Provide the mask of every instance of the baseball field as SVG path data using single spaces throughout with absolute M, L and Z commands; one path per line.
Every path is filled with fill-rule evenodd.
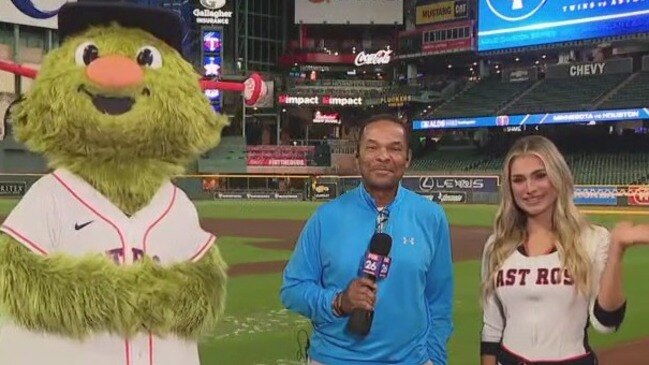
M 310 330 L 308 320 L 282 309 L 279 297 L 282 271 L 304 222 L 317 207 L 318 203 L 300 202 L 278 202 L 203 201 L 196 202 L 204 229 L 219 235 L 218 243 L 230 268 L 229 293 L 225 318 L 213 335 L 201 345 L 201 357 L 203 365 L 284 364 L 304 364 L 303 348 Z M 444 205 L 452 227 L 453 252 L 455 264 L 456 287 L 454 313 L 455 330 L 449 345 L 450 364 L 478 364 L 481 317 L 478 294 L 479 270 L 479 258 L 484 243 L 489 234 L 496 207 L 489 205 Z M 604 336 L 591 330 L 591 341 L 604 365 L 646 365 L 649 355 L 649 248 L 635 247 L 625 257 L 625 287 L 629 301 L 626 320 L 618 333 Z M 609 227 L 619 220 L 626 219 L 638 222 L 649 222 L 649 211 L 639 209 L 589 208 L 584 210 L 591 221 Z M 5 216 L 16 202 L 11 200 L 0 200 L 0 216 Z

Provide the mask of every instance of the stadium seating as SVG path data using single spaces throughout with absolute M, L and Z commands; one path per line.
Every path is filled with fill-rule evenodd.
M 573 155 L 566 157 L 578 184 L 633 184 L 646 183 L 649 176 L 649 154 L 645 153 L 593 154 Z
M 211 174 L 216 173 L 246 173 L 247 169 L 247 154 L 246 143 L 243 137 L 239 136 L 223 136 L 218 147 L 208 152 L 198 160 L 198 172 Z
M 443 149 L 426 154 L 414 160 L 410 167 L 410 171 L 432 171 L 449 173 L 456 172 L 469 171 L 474 169 L 484 163 L 490 160 L 490 157 L 486 156 L 474 148 L 468 149 Z
M 646 107 L 649 102 L 649 88 L 646 87 L 649 85 L 649 72 L 639 72 L 641 73 L 634 74 L 631 80 L 619 90 L 610 98 L 601 104 L 598 109 L 614 109 L 632 107 Z
M 567 79 L 544 79 L 533 89 L 504 110 L 500 114 L 516 115 L 517 114 L 529 114 L 553 112 L 572 111 L 592 110 L 596 101 L 604 96 L 628 77 L 628 73 L 619 75 L 613 75 L 573 78 Z
M 612 135 L 606 126 L 594 127 L 563 126 L 542 133 L 554 141 L 562 152 L 574 176 L 576 185 L 606 185 L 649 184 L 649 136 L 634 134 Z M 413 161 L 409 173 L 429 173 L 446 174 L 451 173 L 474 174 L 501 174 L 506 152 L 515 140 L 527 133 L 493 133 L 488 144 L 479 148 L 472 146 L 452 149 L 444 148 L 426 153 Z
M 601 154 L 590 154 L 566 155 L 566 159 L 572 170 L 576 184 L 588 185 L 593 184 L 601 185 L 608 184 L 649 184 L 649 155 L 645 153 L 611 154 Z M 456 173 L 487 174 L 497 174 L 501 173 L 504 161 L 504 156 L 500 156 L 480 159 L 478 155 L 471 159 L 466 156 L 455 156 L 447 154 L 433 154 L 413 161 L 410 173 L 435 173 L 446 174 L 451 172 Z
M 484 79 L 468 87 L 465 91 L 461 92 L 447 103 L 443 104 L 438 108 L 432 111 L 426 118 L 468 117 L 494 115 L 498 110 L 502 106 L 531 85 L 527 82 L 519 83 L 505 83 L 497 78 Z

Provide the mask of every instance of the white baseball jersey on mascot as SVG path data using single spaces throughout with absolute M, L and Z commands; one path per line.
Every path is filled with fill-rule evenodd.
M 484 323 L 482 333 L 483 344 L 500 345 L 504 351 L 528 361 L 554 362 L 573 361 L 588 356 L 591 351 L 589 346 L 586 332 L 589 320 L 596 330 L 606 333 L 616 331 L 616 326 L 604 326 L 594 312 L 600 278 L 606 262 L 609 245 L 609 233 L 605 228 L 597 227 L 584 233 L 584 243 L 592 263 L 593 275 L 593 291 L 589 298 L 577 292 L 572 278 L 561 268 L 559 253 L 555 250 L 545 255 L 528 257 L 522 249 L 517 250 L 507 258 L 496 276 L 495 294 L 490 295 L 484 307 Z M 484 257 L 489 246 L 493 244 L 493 236 L 488 240 L 483 257 L 482 276 L 487 276 Z
M 215 241 L 215 237 L 201 228 L 195 208 L 184 192 L 169 182 L 164 183 L 148 205 L 129 218 L 113 204 L 83 180 L 64 169 L 58 169 L 35 183 L 5 221 L 0 229 L 23 244 L 36 254 L 47 255 L 62 253 L 77 257 L 87 254 L 103 253 L 120 265 L 128 265 L 146 255 L 164 265 L 185 261 L 196 261 L 204 255 Z M 5 321 L 0 328 L 0 364 L 23 365 L 179 365 L 199 365 L 197 345 L 172 336 L 163 339 L 143 333 L 129 340 L 109 334 L 97 334 L 82 342 L 50 334 L 37 333 L 29 331 Z

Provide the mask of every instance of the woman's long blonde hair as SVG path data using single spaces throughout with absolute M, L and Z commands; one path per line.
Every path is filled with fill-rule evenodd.
M 505 158 L 501 189 L 501 201 L 495 218 L 493 243 L 486 252 L 487 266 L 485 279 L 482 284 L 483 300 L 494 291 L 496 274 L 506 260 L 527 237 L 526 230 L 526 214 L 516 204 L 513 197 L 510 180 L 511 166 L 514 159 L 524 155 L 531 155 L 536 156 L 542 160 L 551 183 L 557 191 L 557 199 L 553 211 L 552 220 L 553 228 L 558 240 L 557 247 L 562 267 L 566 269 L 573 279 L 578 290 L 586 296 L 591 292 L 591 271 L 590 259 L 582 241 L 582 232 L 590 227 L 576 207 L 573 201 L 574 184 L 572 175 L 566 161 L 553 143 L 545 137 L 535 135 L 524 137 L 515 142 Z

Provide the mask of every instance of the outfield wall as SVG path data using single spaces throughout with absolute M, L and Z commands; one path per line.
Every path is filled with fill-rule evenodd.
M 178 177 L 173 181 L 193 200 L 284 200 L 307 201 L 325 201 L 330 200 L 360 185 L 360 177 L 292 175 L 273 176 L 265 175 L 196 175 Z M 443 175 L 428 174 L 405 176 L 402 181 L 403 186 L 434 201 L 446 204 L 497 204 L 500 198 L 500 177 L 493 175 Z M 574 198 L 577 205 L 622 207 L 627 206 L 649 207 L 649 185 L 577 185 Z M 20 198 L 41 175 L 35 174 L 0 174 L 0 198 Z

